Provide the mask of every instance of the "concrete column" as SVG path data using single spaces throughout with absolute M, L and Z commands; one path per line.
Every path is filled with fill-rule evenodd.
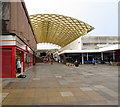
M 115 52 L 113 50 L 113 61 L 115 61 Z
M 101 52 L 101 58 L 103 61 L 103 52 Z
M 87 54 L 87 62 L 88 60 L 88 52 Z
M 82 64 L 84 64 L 84 60 L 83 53 L 82 54 Z

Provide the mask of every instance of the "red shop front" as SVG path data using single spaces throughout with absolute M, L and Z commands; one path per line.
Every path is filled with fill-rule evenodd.
M 2 58 L 1 63 L 2 68 L 2 72 L 0 76 L 0 77 L 5 78 L 16 78 L 17 74 L 16 70 L 17 72 L 16 65 L 16 57 L 18 50 L 21 54 L 21 55 L 20 59 L 22 64 L 23 64 L 23 69 L 22 67 L 24 73 L 25 68 L 24 67 L 24 50 L 21 49 L 15 46 L 2 46 L 4 47 L 0 47 L 0 53 L 2 57 L 1 60 Z
M 34 62 L 34 58 L 33 51 L 29 48 L 30 50 L 29 52 L 26 47 L 27 47 L 29 46 L 25 46 L 27 45 L 25 44 L 15 36 L 11 36 L 10 34 L 9 38 L 11 40 L 7 40 L 7 37 L 3 38 L 5 37 L 1 38 L 5 40 L 0 40 L 1 43 L 2 41 L 2 46 L 0 46 L 0 52 L 1 60 L 0 60 L 2 71 L 0 75 L 0 78 L 15 78 L 19 75 L 24 72 L 29 68 L 33 66 Z M 21 71 L 19 74 L 17 71 L 17 65 L 16 67 L 17 60 L 19 57 L 22 67 L 21 66 Z M 16 38 L 18 39 L 15 39 Z
M 25 69 L 26 70 L 30 68 L 36 63 L 35 58 L 35 56 L 32 50 L 27 46 L 26 47 L 26 52 L 24 54 L 25 66 L 24 65 Z

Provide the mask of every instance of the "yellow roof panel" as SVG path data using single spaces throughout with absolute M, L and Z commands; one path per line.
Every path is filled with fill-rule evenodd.
M 61 15 L 51 14 L 39 14 L 37 15 L 31 15 L 30 17 L 31 21 L 36 37 L 38 43 L 52 43 L 60 46 L 63 47 L 67 45 L 78 38 L 84 35 L 90 31 L 94 29 L 93 27 L 84 22 L 78 20 L 74 18 L 69 17 Z

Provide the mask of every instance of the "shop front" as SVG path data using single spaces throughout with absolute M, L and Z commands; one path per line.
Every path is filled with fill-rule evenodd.
M 3 36 L 2 37 L 0 41 L 3 44 L 0 47 L 0 52 L 1 56 L 0 54 L 2 60 L 1 61 L 2 68 L 2 72 L 0 76 L 2 78 L 15 78 L 20 75 L 24 73 L 22 72 L 25 72 L 28 68 L 32 67 L 35 62 L 35 57 L 32 50 L 29 47 L 16 36 L 10 35 L 5 36 L 7 35 Z M 18 62 L 20 62 L 19 64 L 19 68 L 18 66 Z M 29 52 L 27 49 L 29 48 Z
M 24 54 L 25 66 L 25 70 L 26 70 L 30 68 L 34 65 L 35 65 L 36 61 L 35 55 L 33 51 L 27 46 L 26 45 L 26 50 Z

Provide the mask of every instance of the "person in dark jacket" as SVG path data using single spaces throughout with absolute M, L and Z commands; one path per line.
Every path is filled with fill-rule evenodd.
M 79 65 L 77 58 L 74 63 L 74 64 L 77 68 Z

